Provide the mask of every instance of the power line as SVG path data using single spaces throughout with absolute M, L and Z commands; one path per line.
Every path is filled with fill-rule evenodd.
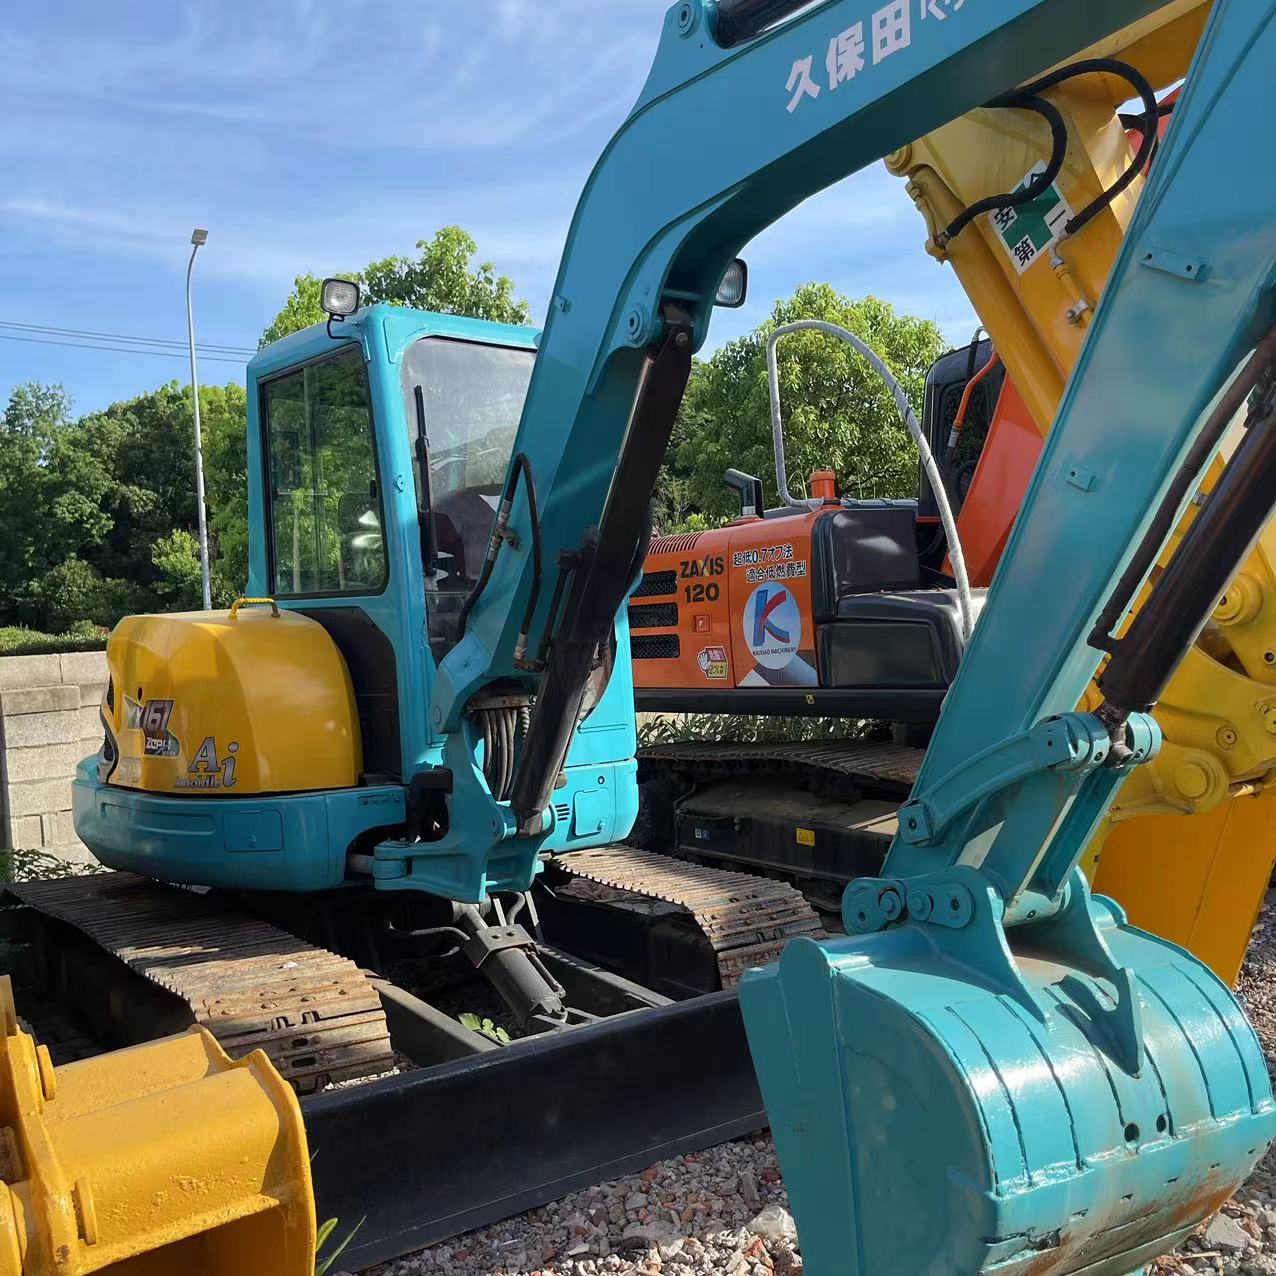
M 50 338 L 26 337 L 0 332 L 0 340 L 100 351 L 185 359 L 188 355 L 176 351 L 149 349 L 107 344 L 89 344 L 82 342 L 57 340 Z M 199 355 L 206 362 L 233 363 L 243 367 L 248 361 L 247 357 L 239 357 L 212 355 Z
M 189 349 L 186 342 L 174 340 L 132 336 L 125 334 L 93 331 L 5 321 L 0 321 L 0 328 L 25 332 L 79 338 L 102 339 L 150 346 L 176 348 L 184 353 Z M 257 352 L 252 348 L 199 342 L 196 349 L 225 354 L 242 354 L 250 356 Z

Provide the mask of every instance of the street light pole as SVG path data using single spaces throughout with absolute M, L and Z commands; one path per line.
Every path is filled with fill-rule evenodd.
M 189 259 L 186 280 L 186 296 L 191 384 L 193 405 L 198 533 L 201 569 L 203 608 L 206 612 L 212 608 L 203 462 L 198 379 L 197 374 L 192 298 L 192 274 L 196 253 L 206 241 L 208 233 L 206 229 L 196 228 L 191 235 L 192 252 Z

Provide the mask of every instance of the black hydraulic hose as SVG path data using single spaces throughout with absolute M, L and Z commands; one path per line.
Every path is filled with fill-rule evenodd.
M 1050 126 L 1052 138 L 1051 156 L 1044 172 L 1021 191 L 990 196 L 965 208 L 935 240 L 943 248 L 955 238 L 972 222 L 981 215 L 1003 209 L 1019 207 L 1036 199 L 1050 188 L 1061 173 L 1067 152 L 1067 129 L 1061 113 L 1053 104 L 1025 90 L 1018 90 L 993 100 L 988 107 L 1029 110 L 1042 116 Z
M 1058 69 L 987 104 L 991 107 L 1030 109 L 1046 116 L 1045 106 L 1051 111 L 1052 153 L 1046 172 L 1018 194 L 988 197 L 964 210 L 936 240 L 943 247 L 980 214 L 1025 204 L 1046 191 L 1055 181 L 1066 157 L 1067 135 L 1061 116 L 1053 105 L 1037 96 L 1067 81 L 1088 74 L 1112 74 L 1124 79 L 1134 88 L 1144 105 L 1143 127 L 1140 147 L 1133 161 L 1120 178 L 1064 225 L 1064 237 L 1074 235 L 1129 187 L 1150 161 L 1158 140 L 1156 125 L 1160 115 L 1160 107 L 1151 84 L 1135 67 L 1115 59 L 1095 58 L 1080 61 Z
M 481 723 L 483 747 L 484 751 L 483 772 L 490 789 L 495 790 L 497 772 L 494 754 L 492 723 L 490 715 L 486 710 L 479 714 Z
M 1136 129 L 1143 133 L 1146 129 L 1146 114 L 1124 113 L 1119 113 L 1118 118 L 1126 130 Z M 1162 101 L 1158 103 L 1157 116 L 1162 119 L 1173 114 L 1178 101 Z
M 1029 91 L 1042 92 L 1076 76 L 1097 73 L 1112 74 L 1124 79 L 1134 88 L 1144 107 L 1144 125 L 1139 149 L 1134 159 L 1121 176 L 1064 226 L 1064 236 L 1070 236 L 1077 233 L 1127 189 L 1149 164 L 1158 143 L 1159 104 L 1151 84 L 1137 68 L 1115 59 L 1098 58 L 1084 60 L 1047 75 L 1029 87 Z
M 458 638 L 464 635 L 468 625 L 468 619 L 475 605 L 487 586 L 501 541 L 494 527 L 478 580 L 464 601 L 458 618 Z
M 543 630 L 536 660 L 537 667 L 543 667 L 548 656 L 562 600 L 567 583 L 578 561 L 578 555 L 572 551 L 559 551 L 559 569 L 545 625 Z
M 506 779 L 506 758 L 504 746 L 503 715 L 501 709 L 487 711 L 491 724 L 491 734 L 493 745 L 494 771 L 493 777 L 489 782 L 494 798 L 502 801 Z
M 967 383 L 975 376 L 977 359 L 981 343 L 981 334 L 987 335 L 987 331 L 981 324 L 975 331 L 969 347 L 965 379 Z
M 505 924 L 508 926 L 513 926 L 518 916 L 522 912 L 528 901 L 528 897 L 527 893 L 520 893 L 515 898 L 514 902 L 506 913 L 505 918 Z
M 509 708 L 501 709 L 500 730 L 502 746 L 502 771 L 500 796 L 502 801 L 508 800 L 514 769 L 514 742 L 516 710 Z
M 487 586 L 500 548 L 506 538 L 506 529 L 519 474 L 524 475 L 529 511 L 533 560 L 533 582 L 514 657 L 516 665 L 522 661 L 527 635 L 538 603 L 542 578 L 542 541 L 536 485 L 530 461 L 525 453 L 520 452 L 513 460 L 478 581 L 465 600 L 459 616 L 458 633 L 464 635 L 471 612 Z
M 515 708 L 495 707 L 479 711 L 479 715 L 482 725 L 482 739 L 484 747 L 483 773 L 492 794 L 499 802 L 508 799 L 514 768 L 514 744 L 519 710 Z
M 1276 328 L 1259 343 L 1250 359 L 1219 402 L 1177 471 L 1148 530 L 1105 605 L 1087 640 L 1088 645 L 1098 650 L 1113 651 L 1111 633 L 1153 565 L 1178 516 L 1179 510 L 1229 425 L 1276 360 Z

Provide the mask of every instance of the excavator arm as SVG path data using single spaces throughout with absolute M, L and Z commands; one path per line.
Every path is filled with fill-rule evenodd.
M 1211 620 L 1158 701 L 1156 716 L 1166 739 L 1158 755 L 1129 779 L 1092 842 L 1085 863 L 1097 888 L 1116 897 L 1138 925 L 1190 948 L 1228 983 L 1234 982 L 1271 872 L 1276 803 L 1268 788 L 1276 768 L 1271 706 L 1276 667 L 1272 660 L 1272 530 L 1267 528 L 1220 599 Z M 1050 155 L 1053 143 L 1045 121 L 1031 112 L 984 107 L 887 157 L 890 170 L 908 179 L 908 188 L 929 229 L 928 251 L 954 269 L 1009 370 L 1026 409 L 1024 430 L 1010 393 L 985 447 L 988 463 L 977 470 L 960 519 L 960 535 L 983 573 L 994 564 L 1025 491 L 1004 477 L 1015 454 L 1040 449 L 1031 427 L 1047 434 L 1144 184 L 1139 176 L 1078 234 L 1057 238 L 1024 264 L 1012 253 L 1013 242 L 1035 230 L 1031 215 L 1000 228 L 993 218 L 982 218 L 945 243 L 943 231 L 966 205 L 1013 186 Z M 1138 75 L 1162 95 L 1183 79 L 1209 17 L 1210 0 L 1177 0 L 1084 52 L 1085 59 L 1106 59 L 1112 69 L 1067 80 L 1044 94 L 1066 122 L 1067 149 L 1051 198 L 1078 209 L 1122 178 L 1147 130 L 1141 106 L 1126 107 Z M 1191 505 L 1165 546 L 1159 564 L 1166 567 L 1196 514 Z M 1208 493 L 1218 481 L 1229 445 L 1205 470 L 1200 491 Z M 1161 97 L 1161 129 L 1171 120 L 1175 93 Z M 1102 697 L 1092 685 L 1082 707 L 1094 707 Z
M 468 826 L 494 830 L 504 866 L 517 859 L 530 882 L 553 788 L 580 711 L 587 678 L 642 558 L 648 504 L 695 350 L 705 341 L 716 289 L 741 245 L 807 197 L 1010 88 L 1023 75 L 1045 69 L 1154 10 L 1152 0 L 1084 4 L 1023 0 L 993 6 L 908 0 L 874 6 L 853 0 L 817 4 L 684 0 L 669 9 L 652 72 L 638 102 L 590 177 L 572 224 L 514 451 L 522 476 L 497 515 L 487 581 L 469 611 L 466 635 L 443 662 L 435 689 L 435 723 L 455 741 L 464 736 L 464 710 L 478 692 L 495 684 L 533 689 L 536 699 L 508 807 L 491 800 L 471 766 L 458 765 L 454 808 L 485 809 L 489 816 Z M 428 884 L 428 865 L 410 875 Z
M 793 942 L 776 968 L 751 973 L 740 994 L 809 1269 L 815 1274 L 887 1270 L 1130 1273 L 1173 1244 L 1219 1204 L 1261 1156 L 1276 1127 L 1269 1080 L 1258 1043 L 1225 987 L 1184 951 L 1133 928 L 1113 902 L 1091 896 L 1076 864 L 1126 774 L 1157 751 L 1160 733 L 1150 711 L 1271 513 L 1276 442 L 1271 329 L 1276 316 L 1276 190 L 1248 167 L 1237 181 L 1236 130 L 1261 109 L 1276 41 L 1276 6 L 1218 2 L 1189 75 L 1164 150 L 1133 216 L 971 645 L 945 707 L 880 881 L 853 884 L 843 903 L 849 940 Z M 1237 410 L 1247 409 L 1245 433 L 1176 553 L 1119 639 L 1113 636 Z M 1105 649 L 1111 652 L 1095 713 L 1073 712 Z M 903 1210 L 920 1198 L 933 1206 L 923 1227 L 898 1227 Z

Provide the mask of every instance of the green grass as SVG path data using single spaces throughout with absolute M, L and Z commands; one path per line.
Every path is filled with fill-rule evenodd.
M 0 882 L 26 882 L 96 874 L 108 871 L 102 865 L 68 861 L 50 852 L 39 850 L 1 848 L 0 853 Z
M 72 633 L 56 635 L 48 634 L 18 626 L 0 626 L 0 656 L 28 655 L 67 652 L 105 650 L 108 636 L 108 631 L 85 627 Z

